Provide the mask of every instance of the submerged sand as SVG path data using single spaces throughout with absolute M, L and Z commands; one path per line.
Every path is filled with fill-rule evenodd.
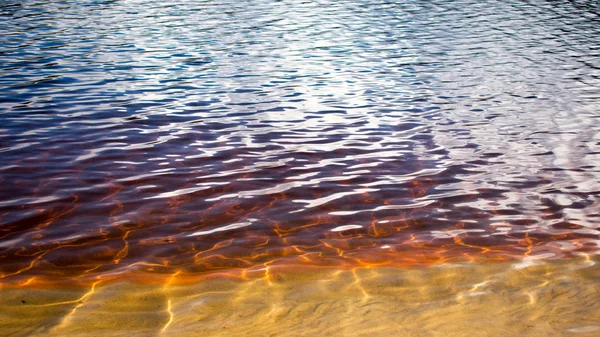
M 98 282 L 89 287 L 73 287 L 65 289 L 42 289 L 25 286 L 4 286 L 0 291 L 0 332 L 4 336 L 323 336 L 600 336 L 600 269 L 593 259 L 583 258 L 563 261 L 546 262 L 535 265 L 500 263 L 489 264 L 471 263 L 442 265 L 423 268 L 361 268 L 346 270 L 303 270 L 280 272 L 263 270 L 264 275 L 246 280 L 214 276 L 188 285 L 178 279 L 182 275 L 174 274 L 165 284 L 150 284 L 138 281 Z

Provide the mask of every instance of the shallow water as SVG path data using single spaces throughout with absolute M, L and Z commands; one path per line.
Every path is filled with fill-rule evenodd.
M 24 290 L 20 288 L 4 289 L 0 302 L 0 329 L 9 335 L 56 336 L 381 336 L 597 336 L 600 331 L 600 268 L 585 259 L 575 259 L 566 263 L 550 263 L 533 267 L 519 268 L 506 264 L 458 264 L 418 269 L 378 268 L 358 268 L 346 271 L 314 270 L 307 272 L 272 273 L 253 280 L 221 276 L 183 285 L 176 284 L 180 275 L 174 273 L 169 282 L 154 285 L 126 282 L 107 284 L 97 283 L 88 288 L 71 288 L 67 290 Z
M 286 273 L 320 267 L 319 277 L 361 269 L 400 268 L 404 274 L 451 264 L 469 264 L 481 276 L 494 264 L 516 268 L 594 259 L 600 247 L 600 114 L 600 9 L 595 1 L 295 1 L 13 1 L 0 1 L 0 286 L 24 286 L 33 289 L 87 289 L 95 284 L 130 282 L 166 285 L 178 274 L 178 284 L 196 285 L 210 275 L 245 278 L 259 286 L 265 270 Z M 580 283 L 583 294 L 595 288 L 587 281 Z M 507 287 L 508 299 L 520 292 Z M 510 322 L 498 318 L 497 327 Z

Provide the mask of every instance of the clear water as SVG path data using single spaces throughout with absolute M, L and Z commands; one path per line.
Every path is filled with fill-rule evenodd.
M 520 270 L 534 265 L 586 261 L 591 269 L 600 245 L 600 7 L 596 1 L 270 1 L 8 1 L 0 1 L 0 283 L 7 287 L 26 285 L 53 288 L 71 284 L 88 288 L 97 282 L 151 279 L 163 285 L 175 275 L 192 281 L 216 274 L 261 280 L 266 272 L 317 268 L 337 272 L 380 267 L 399 267 L 405 272 L 457 263 L 469 263 L 485 268 L 496 262 Z

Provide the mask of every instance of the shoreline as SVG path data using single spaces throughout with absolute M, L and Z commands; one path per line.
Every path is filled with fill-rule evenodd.
M 329 271 L 379 268 L 420 269 L 438 266 L 470 263 L 487 264 L 514 264 L 520 266 L 534 265 L 541 263 L 561 263 L 561 261 L 586 261 L 594 263 L 600 259 L 600 252 L 593 250 L 588 253 L 580 251 L 568 252 L 542 247 L 546 249 L 530 250 L 521 255 L 513 254 L 483 254 L 445 255 L 431 251 L 414 252 L 410 255 L 397 255 L 398 253 L 388 253 L 360 256 L 346 257 L 337 259 L 331 258 L 320 258 L 312 259 L 301 256 L 293 256 L 250 266 L 245 268 L 216 268 L 212 270 L 192 271 L 176 266 L 136 263 L 104 272 L 74 275 L 54 273 L 50 274 L 44 269 L 40 272 L 31 267 L 13 274 L 0 274 L 0 288 L 21 287 L 40 289 L 79 287 L 86 287 L 99 282 L 106 284 L 127 281 L 159 285 L 168 282 L 175 284 L 186 285 L 213 279 L 251 280 L 271 275 L 283 275 L 296 272 Z

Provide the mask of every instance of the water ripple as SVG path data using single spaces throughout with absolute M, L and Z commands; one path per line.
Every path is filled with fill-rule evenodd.
M 217 1 L 5 1 L 0 4 L 0 69 L 0 278 L 34 275 L 92 277 L 130 270 L 199 271 L 290 263 L 335 264 L 444 261 L 454 256 L 504 258 L 527 255 L 529 259 L 597 253 L 600 243 L 600 132 L 597 107 L 600 100 L 599 7 L 592 2 L 506 1 L 407 1 L 403 2 L 260 0 L 247 2 Z

